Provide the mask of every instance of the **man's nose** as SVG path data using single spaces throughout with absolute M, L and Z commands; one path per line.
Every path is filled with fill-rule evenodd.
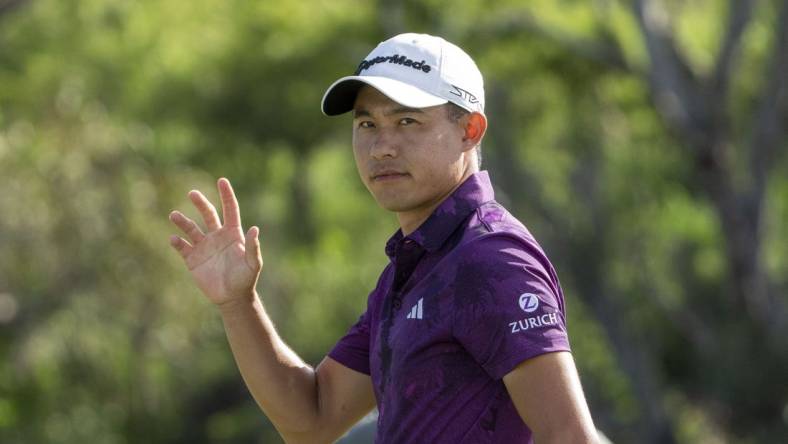
M 392 130 L 388 129 L 379 129 L 375 137 L 372 142 L 372 145 L 370 149 L 370 155 L 377 160 L 378 160 L 388 157 L 396 157 L 398 148 L 395 135 L 394 135 Z

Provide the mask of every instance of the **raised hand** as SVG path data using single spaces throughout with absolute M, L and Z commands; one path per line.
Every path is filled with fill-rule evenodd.
M 223 211 L 224 226 L 220 221 L 216 209 L 202 193 L 196 190 L 189 191 L 189 198 L 201 214 L 207 230 L 203 232 L 199 225 L 178 211 L 171 212 L 169 218 L 186 236 L 188 240 L 174 235 L 170 237 L 170 243 L 182 257 L 201 291 L 215 304 L 220 305 L 253 297 L 256 283 L 263 265 L 258 236 L 259 230 L 254 226 L 247 231 L 245 237 L 242 230 L 239 206 L 229 181 L 222 177 L 217 183 Z

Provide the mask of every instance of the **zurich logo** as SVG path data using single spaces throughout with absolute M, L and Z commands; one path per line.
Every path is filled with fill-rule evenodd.
M 534 311 L 538 308 L 539 304 L 539 300 L 537 296 L 533 294 L 529 293 L 525 293 L 520 296 L 519 300 L 519 304 L 521 309 L 528 313 L 530 313 Z

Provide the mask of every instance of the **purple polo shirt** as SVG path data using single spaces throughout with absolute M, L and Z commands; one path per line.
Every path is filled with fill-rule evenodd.
M 368 299 L 367 310 L 328 355 L 347 367 L 371 376 L 379 412 L 376 443 L 531 443 L 531 432 L 516 411 L 502 378 L 524 360 L 549 352 L 569 351 L 562 291 L 554 270 L 541 248 L 523 225 L 496 202 L 487 172 L 483 171 L 470 177 L 442 203 L 416 231 L 405 237 L 399 230 L 386 244 L 386 253 L 390 259 Z

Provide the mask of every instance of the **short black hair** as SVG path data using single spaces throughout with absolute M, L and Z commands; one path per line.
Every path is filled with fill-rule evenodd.
M 449 119 L 455 122 L 459 121 L 462 117 L 470 113 L 469 111 L 452 102 L 448 102 L 446 105 L 447 114 Z
M 470 114 L 470 111 L 467 110 L 452 102 L 448 102 L 445 107 L 447 112 L 447 116 L 450 121 L 455 122 L 459 122 L 460 119 L 466 115 Z M 477 165 L 481 170 L 482 155 L 481 148 L 481 144 L 476 146 L 477 156 Z

